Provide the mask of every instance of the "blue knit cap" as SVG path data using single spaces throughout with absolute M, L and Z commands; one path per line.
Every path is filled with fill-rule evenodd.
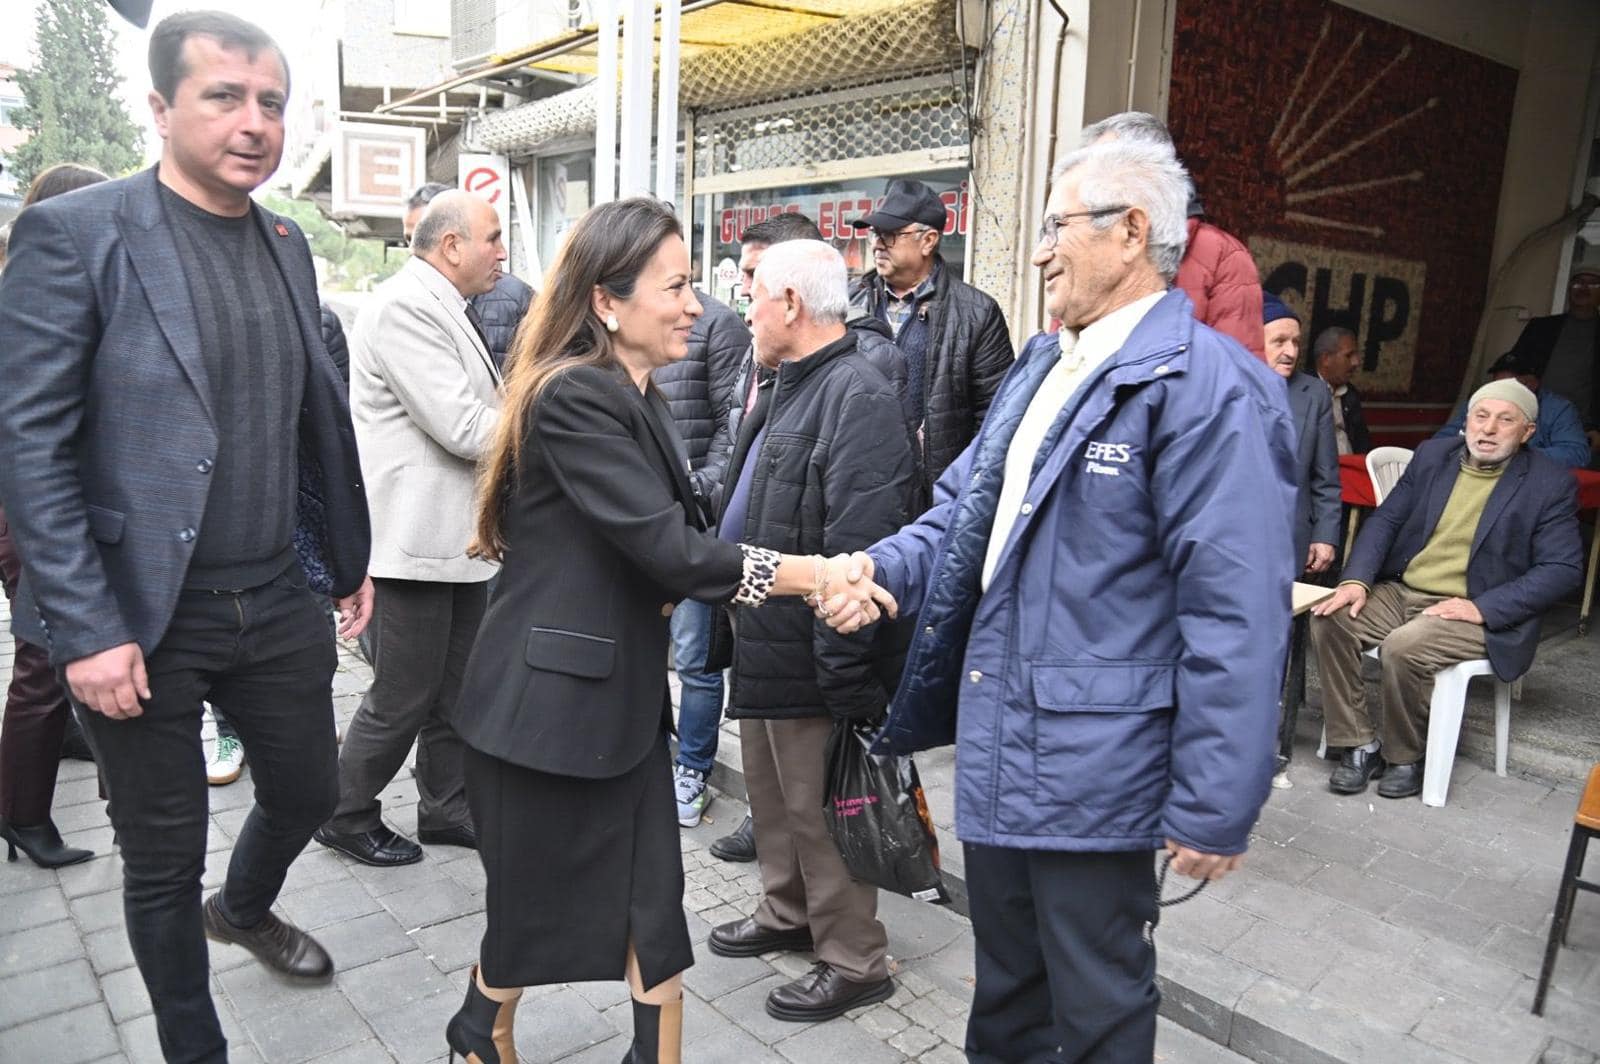
M 1285 303 L 1274 294 L 1263 291 L 1263 325 L 1280 319 L 1291 318 L 1298 322 L 1299 318 Z

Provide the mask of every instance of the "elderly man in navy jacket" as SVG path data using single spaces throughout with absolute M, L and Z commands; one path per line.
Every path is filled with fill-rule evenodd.
M 1065 328 L 1032 339 L 997 394 L 979 437 L 938 481 L 933 507 L 914 524 L 855 557 L 917 619 L 915 639 L 881 744 L 903 752 L 957 743 L 956 809 L 976 938 L 976 989 L 966 1040 L 968 1061 L 1122 1062 L 1152 1059 L 1158 998 L 1150 937 L 1157 913 L 1154 851 L 1165 848 L 1177 873 L 1215 880 L 1238 866 L 1269 785 L 1294 573 L 1295 434 L 1282 381 L 1238 344 L 1195 320 L 1186 294 L 1168 289 L 1186 245 L 1187 180 L 1170 148 L 1118 140 L 1068 155 L 1056 175 L 1033 261 L 1043 272 L 1047 309 Z M 840 603 L 836 624 L 855 624 L 854 611 Z
M 1576 484 L 1569 470 L 1525 445 L 1536 433 L 1540 405 L 1532 392 L 1513 378 L 1485 384 L 1469 400 L 1464 439 L 1427 441 L 1420 445 L 1399 482 L 1359 533 L 1335 595 L 1315 608 L 1311 631 L 1323 684 L 1327 742 L 1346 749 L 1329 782 L 1335 793 L 1357 794 L 1380 776 L 1379 795 L 1393 799 L 1416 795 L 1422 788 L 1426 727 L 1433 677 L 1457 662 L 1487 657 L 1500 680 L 1515 680 L 1531 666 L 1537 644 L 1541 614 L 1581 582 L 1582 550 L 1576 514 Z M 1376 727 L 1366 703 L 1360 660 L 1363 649 L 1381 645 L 1383 710 L 1381 727 Z

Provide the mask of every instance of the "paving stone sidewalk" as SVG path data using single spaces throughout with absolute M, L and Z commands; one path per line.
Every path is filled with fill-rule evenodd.
M 475 854 L 436 846 L 419 865 L 385 871 L 365 867 L 313 844 L 292 868 L 279 909 L 318 936 L 335 957 L 339 972 L 331 986 L 311 989 L 284 984 L 238 948 L 212 945 L 212 987 L 235 1064 L 317 1061 L 340 1064 L 443 1061 L 445 1021 L 459 1007 L 483 928 L 483 874 Z M 685 1060 L 697 1064 L 873 1064 L 914 1060 L 927 1064 L 958 1063 L 972 982 L 971 926 L 956 912 L 885 895 L 882 906 L 899 987 L 891 1000 L 826 1024 L 799 1025 L 773 1020 L 761 1008 L 767 990 L 809 968 L 809 954 L 734 960 L 715 957 L 702 945 L 712 925 L 747 914 L 759 889 L 753 865 L 729 865 L 709 857 L 706 846 L 737 823 L 745 809 L 732 798 L 718 797 L 709 809 L 712 819 L 681 836 L 687 881 L 685 904 L 698 961 L 687 974 Z M 25 859 L 0 867 L 0 1063 L 161 1060 L 147 996 L 134 965 L 123 927 L 121 872 L 91 765 L 64 761 L 53 815 L 70 843 L 95 849 L 95 860 L 56 872 L 37 869 Z M 518 1048 L 522 1061 L 613 1064 L 626 1053 L 632 1016 L 623 984 L 601 982 L 530 990 L 516 1018 Z M 212 790 L 212 822 L 204 885 L 215 889 L 251 801 L 248 771 L 239 783 Z M 1242 1058 L 1164 1019 L 1156 1058 L 1166 1064 L 1241 1064 Z M 345 655 L 335 685 L 338 718 L 347 722 L 370 678 L 365 665 Z M 415 788 L 405 772 L 383 795 L 387 818 L 402 832 L 415 830 Z M 12 650 L 9 635 L 0 640 L 0 684 L 9 680 Z

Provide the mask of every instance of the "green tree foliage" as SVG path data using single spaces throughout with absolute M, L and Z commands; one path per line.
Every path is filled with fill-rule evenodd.
M 311 202 L 270 195 L 262 198 L 263 205 L 275 212 L 292 218 L 305 233 L 314 257 L 321 262 L 321 287 L 331 291 L 365 291 L 395 273 L 407 259 L 405 251 L 391 251 L 386 255 L 382 241 L 351 238 L 330 221 Z
M 36 21 L 37 64 L 16 77 L 28 104 L 16 120 L 19 127 L 30 131 L 31 137 L 14 153 L 11 164 L 20 185 L 25 187 L 36 174 L 62 161 L 91 165 L 113 176 L 121 176 L 140 166 L 142 135 L 122 103 L 113 31 L 109 28 L 104 0 L 41 0 Z

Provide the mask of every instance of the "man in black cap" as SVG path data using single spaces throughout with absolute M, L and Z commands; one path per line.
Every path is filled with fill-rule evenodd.
M 1583 419 L 1575 405 L 1563 396 L 1543 385 L 1540 372 L 1536 368 L 1524 365 L 1515 350 L 1502 355 L 1486 372 L 1491 382 L 1514 378 L 1537 396 L 1539 413 L 1536 432 L 1527 446 L 1568 467 L 1584 467 L 1590 460 L 1590 444 L 1585 432 Z M 1464 402 L 1456 410 L 1451 420 L 1435 434 L 1435 438 L 1452 439 L 1464 436 L 1468 405 Z
M 916 414 L 921 503 L 931 498 L 931 486 L 975 436 L 1001 380 L 1014 359 L 1014 350 L 1001 310 L 992 298 L 953 276 L 941 260 L 938 248 L 947 224 L 947 207 L 930 188 L 917 180 L 892 180 L 877 210 L 851 223 L 856 230 L 870 229 L 875 271 L 859 280 L 851 292 L 851 316 L 872 315 L 888 325 L 905 356 L 910 400 Z

